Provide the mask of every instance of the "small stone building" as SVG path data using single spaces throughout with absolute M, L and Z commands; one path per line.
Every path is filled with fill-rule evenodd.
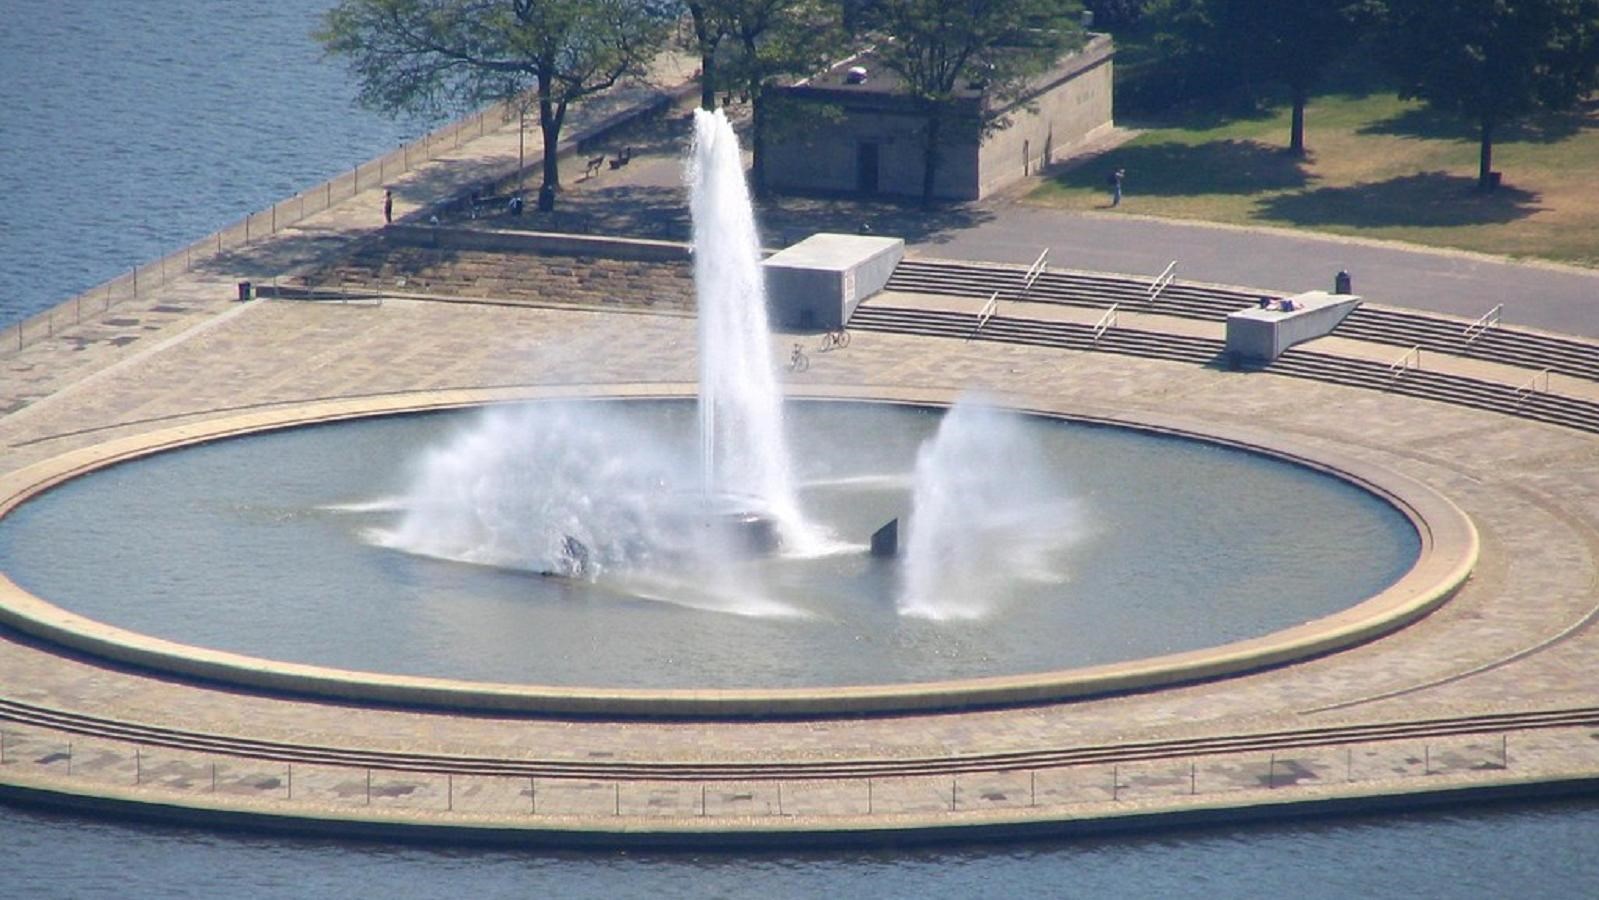
M 791 86 L 776 89 L 777 99 L 815 108 L 817 115 L 794 116 L 803 125 L 787 132 L 778 127 L 766 146 L 765 173 L 768 187 L 781 191 L 921 196 L 925 117 L 901 90 L 899 78 L 885 69 L 874 69 L 869 53 L 840 63 L 824 73 Z M 980 199 L 1048 165 L 1112 127 L 1113 42 L 1107 35 L 1095 34 L 1080 49 L 1061 58 L 1053 69 L 1035 79 L 1021 98 L 997 109 L 979 85 L 970 85 L 961 93 L 956 118 L 945 123 L 944 147 L 935 178 L 934 196 L 944 199 Z M 1003 116 L 1010 119 L 1009 126 L 983 136 L 982 122 Z

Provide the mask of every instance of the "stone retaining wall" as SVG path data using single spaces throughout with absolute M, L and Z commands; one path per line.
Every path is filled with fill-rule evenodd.
M 688 251 L 684 245 L 655 241 L 621 241 L 570 236 L 411 227 L 389 229 L 380 237 L 363 245 L 348 259 L 311 277 L 310 285 L 398 293 L 439 294 L 496 301 L 600 307 L 690 311 L 694 308 L 694 288 Z

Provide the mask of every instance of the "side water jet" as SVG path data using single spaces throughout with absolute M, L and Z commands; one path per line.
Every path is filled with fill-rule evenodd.
M 919 449 L 913 477 L 912 509 L 902 561 L 902 590 L 897 606 L 902 615 L 937 620 L 982 618 L 998 608 L 1017 581 L 1059 581 L 1065 577 L 1058 555 L 1080 531 L 1080 514 L 1015 413 L 998 409 L 977 398 L 963 397 L 945 415 L 935 436 Z

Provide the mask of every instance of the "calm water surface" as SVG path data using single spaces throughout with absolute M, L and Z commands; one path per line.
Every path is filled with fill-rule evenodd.
M 1599 800 L 1547 805 L 1186 832 L 1160 836 L 938 849 L 727 854 L 575 853 L 418 848 L 247 836 L 101 822 L 0 807 L 0 835 L 6 842 L 5 884 L 20 896 L 76 898 L 217 898 L 380 897 L 394 900 L 447 897 L 494 898 L 815 898 L 1199 898 L 1573 898 L 1590 897 L 1599 879 L 1599 857 L 1592 848 L 1599 831 Z
M 309 37 L 331 0 L 95 0 L 5 0 L 0 3 L 0 230 L 0 326 L 34 314 L 115 276 L 172 252 L 251 213 L 348 170 L 424 132 L 418 121 L 394 121 L 354 106 L 352 85 L 342 65 L 322 60 L 320 48 Z

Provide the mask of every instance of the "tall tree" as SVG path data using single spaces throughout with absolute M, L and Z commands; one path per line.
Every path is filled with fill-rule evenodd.
M 1478 126 L 1480 139 L 1478 188 L 1493 188 L 1492 153 L 1496 129 L 1539 110 L 1566 111 L 1599 85 L 1599 0 L 1388 0 L 1387 54 L 1403 97 L 1422 99 L 1435 108 L 1467 118 Z
M 341 0 L 327 15 L 316 37 L 330 54 L 345 58 L 360 82 L 359 99 L 365 105 L 387 111 L 433 111 L 513 97 L 532 87 L 536 93 L 543 144 L 543 177 L 538 208 L 552 210 L 560 180 L 557 154 L 560 132 L 570 105 L 611 87 L 626 76 L 639 75 L 662 43 L 669 23 L 665 4 L 636 0 Z
M 1310 94 L 1326 67 L 1375 23 L 1376 8 L 1371 0 L 1166 0 L 1157 9 L 1157 18 L 1169 36 L 1188 50 L 1211 58 L 1217 70 L 1252 83 L 1259 81 L 1280 83 L 1288 88 L 1292 105 L 1289 150 L 1294 156 L 1305 156 L 1305 110 Z
M 875 46 L 878 63 L 896 74 L 924 114 L 922 201 L 932 201 L 948 123 L 959 115 L 963 99 L 970 103 L 969 85 L 979 84 L 988 108 L 979 111 L 983 131 L 1006 127 L 1005 118 L 989 113 L 1021 98 L 1031 78 L 1049 69 L 1065 50 L 1082 40 L 1077 0 L 879 0 L 862 10 L 867 24 L 885 37 Z
M 715 0 L 689 0 L 685 5 L 688 11 L 693 34 L 693 49 L 700 57 L 701 107 L 709 112 L 716 109 L 715 96 L 718 85 L 717 71 L 718 53 L 722 40 L 727 37 L 728 27 Z
M 782 75 L 809 74 L 824 63 L 828 50 L 837 50 L 840 16 L 837 0 L 709 0 L 736 47 L 727 61 L 728 74 L 739 81 L 741 93 L 749 99 L 752 117 L 750 143 L 752 158 L 750 177 L 751 187 L 758 195 L 765 192 L 765 152 L 771 116 L 766 88 Z

